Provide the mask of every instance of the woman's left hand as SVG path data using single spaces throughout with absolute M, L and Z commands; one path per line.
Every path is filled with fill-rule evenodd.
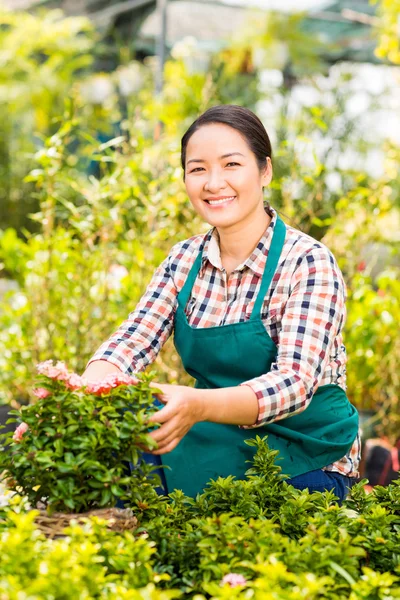
M 202 404 L 199 391 L 194 388 L 185 386 L 151 383 L 152 387 L 160 389 L 162 393 L 157 393 L 153 394 L 166 405 L 156 413 L 150 417 L 149 422 L 162 424 L 160 428 L 150 433 L 151 437 L 158 443 L 158 449 L 151 451 L 151 454 L 160 455 L 167 453 L 173 450 L 194 424 L 202 420 Z

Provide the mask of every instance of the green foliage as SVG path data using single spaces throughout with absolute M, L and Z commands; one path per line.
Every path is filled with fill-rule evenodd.
M 179 597 L 178 593 L 157 591 L 154 584 L 159 578 L 153 574 L 149 562 L 154 549 L 152 544 L 140 537 L 136 539 L 131 533 L 117 534 L 105 528 L 104 522 L 98 519 L 92 519 L 82 527 L 73 524 L 66 531 L 67 537 L 59 540 L 46 540 L 36 529 L 34 525 L 35 511 L 19 514 L 9 511 L 7 517 L 10 522 L 10 529 L 0 532 L 0 549 L 2 557 L 0 568 L 0 593 L 3 599 L 14 600 L 23 597 L 35 600 L 71 600 L 79 598 L 93 598 L 137 600 L 167 600 Z
M 399 0 L 373 0 L 373 3 L 376 3 L 378 7 L 377 13 L 378 17 L 375 22 L 375 26 L 378 37 L 378 45 L 375 51 L 376 56 L 382 59 L 387 59 L 396 64 L 400 64 L 400 47 L 399 24 L 400 4 Z
M 386 488 L 378 488 L 367 496 L 362 482 L 353 487 L 347 500 L 339 507 L 332 492 L 309 494 L 307 490 L 300 491 L 285 483 L 278 466 L 258 474 L 254 463 L 251 475 L 242 481 L 230 477 L 209 483 L 205 490 L 194 499 L 186 498 L 179 490 L 170 495 L 168 503 L 163 499 L 140 514 L 141 531 L 145 531 L 156 544 L 154 567 L 156 571 L 170 575 L 169 585 L 182 588 L 185 593 L 207 591 L 214 597 L 230 597 L 218 583 L 228 573 L 239 573 L 248 580 L 248 586 L 255 590 L 267 590 L 283 594 L 285 589 L 308 581 L 316 598 L 346 599 L 357 590 L 356 582 L 361 577 L 369 581 L 379 573 L 387 573 L 395 583 L 400 564 L 399 531 L 400 486 L 397 482 Z M 253 441 L 257 448 L 257 465 L 273 464 L 275 453 L 268 448 L 265 440 L 259 438 Z M 370 568 L 370 577 L 363 576 L 365 566 Z M 316 584 L 323 581 L 323 594 Z M 281 574 L 274 578 L 272 572 Z
M 253 440 L 257 448 L 257 464 L 262 465 L 262 473 L 253 472 L 244 481 L 234 481 L 230 478 L 210 483 L 205 491 L 195 499 L 187 498 L 178 489 L 166 497 L 156 497 L 134 508 L 141 524 L 137 532 L 120 534 L 109 531 L 99 519 L 93 517 L 82 526 L 71 524 L 62 540 L 45 540 L 33 526 L 35 511 L 26 513 L 28 508 L 19 496 L 8 498 L 8 504 L 0 509 L 0 590 L 6 597 L 17 600 L 20 589 L 34 599 L 117 598 L 164 600 L 175 596 L 203 600 L 207 598 L 244 598 L 293 600 L 308 599 L 349 600 L 368 599 L 388 600 L 400 597 L 400 549 L 398 543 L 400 528 L 400 480 L 385 488 L 377 486 L 371 494 L 366 494 L 362 482 L 354 486 L 343 505 L 339 506 L 331 492 L 309 494 L 287 485 L 276 467 L 267 472 L 264 465 L 273 465 L 274 454 L 263 439 Z M 235 500 L 230 511 L 227 502 L 227 488 L 235 486 L 234 498 L 242 495 L 242 505 Z M 254 507 L 258 502 L 261 508 L 255 517 Z
M 352 361 L 352 368 L 348 374 L 348 384 L 352 394 L 352 400 L 359 406 L 365 408 L 381 408 L 386 433 L 396 436 L 399 426 L 399 397 L 400 381 L 398 373 L 397 363 L 400 352 L 400 342 L 398 332 L 398 325 L 400 317 L 400 284 L 397 271 L 388 271 L 379 276 L 376 281 L 377 290 L 369 277 L 359 273 L 353 280 L 353 288 L 348 301 L 348 317 L 346 341 L 347 349 Z M 390 424 L 386 422 L 390 410 Z
M 182 190 L 182 183 L 177 174 L 178 155 L 167 158 L 164 144 L 154 148 L 150 140 L 137 138 L 133 142 L 117 140 L 119 150 L 110 150 L 111 143 L 101 146 L 89 136 L 79 149 L 84 163 L 96 158 L 104 172 L 100 179 L 86 176 L 71 159 L 69 148 L 84 132 L 72 116 L 46 141 L 45 146 L 36 156 L 37 166 L 28 177 L 36 187 L 42 210 L 33 217 L 43 226 L 42 232 L 28 237 L 26 241 L 19 240 L 10 228 L 0 238 L 0 261 L 7 273 L 18 281 L 21 290 L 9 292 L 0 312 L 0 366 L 0 401 L 25 403 L 29 400 L 29 388 L 32 384 L 34 364 L 52 357 L 64 360 L 77 372 L 83 371 L 88 359 L 104 339 L 104 332 L 112 332 L 135 306 L 155 269 L 164 258 L 172 243 L 190 235 L 193 224 L 198 222 L 193 216 Z M 137 147 L 137 154 L 132 155 L 133 147 Z
M 154 412 L 152 390 L 149 377 L 144 376 L 142 380 L 118 379 L 94 387 L 75 375 L 67 375 L 64 371 L 55 379 L 43 374 L 37 380 L 39 400 L 12 413 L 24 423 L 27 430 L 23 435 L 8 433 L 1 435 L 0 471 L 9 488 L 25 495 L 35 507 L 40 500 L 52 512 L 83 512 L 97 507 L 114 506 L 118 498 L 133 503 L 146 501 L 146 490 L 152 496 L 153 485 L 156 480 L 151 475 L 151 467 L 142 460 L 143 447 L 153 448 L 156 444 L 148 434 L 148 418 Z M 132 473 L 128 467 L 128 462 L 132 463 Z M 55 372 L 59 367 L 51 367 Z
M 325 242 L 333 250 L 346 277 L 350 293 L 349 316 L 344 339 L 349 355 L 348 394 L 358 406 L 384 407 L 386 432 L 392 434 L 397 428 L 399 385 L 395 366 L 399 360 L 399 347 L 393 340 L 394 329 L 381 321 L 387 313 L 396 322 L 399 304 L 396 291 L 375 320 L 360 336 L 360 312 L 364 324 L 372 306 L 356 270 L 373 242 L 391 253 L 384 263 L 396 264 L 399 185 L 398 173 L 399 149 L 392 143 L 368 139 L 357 120 L 349 117 L 346 106 L 354 93 L 352 68 L 343 66 L 328 75 L 320 59 L 323 44 L 303 31 L 303 14 L 256 13 L 247 26 L 202 66 L 199 47 L 174 48 L 167 62 L 163 95 L 154 95 L 154 61 L 130 61 L 109 74 L 88 72 L 99 37 L 86 19 L 63 18 L 60 12 L 35 14 L 1 12 L 0 40 L 6 49 L 0 68 L 0 96 L 6 100 L 0 108 L 0 192 L 11 199 L 13 210 L 7 206 L 1 222 L 18 222 L 18 229 L 0 230 L 0 274 L 18 282 L 19 288 L 0 301 L 0 402 L 18 405 L 28 402 L 34 364 L 50 357 L 66 360 L 75 371 L 82 371 L 93 352 L 117 328 L 135 306 L 155 270 L 174 243 L 208 228 L 193 213 L 184 191 L 179 154 L 179 137 L 198 114 L 214 104 L 231 102 L 252 107 L 277 107 L 274 118 L 266 123 L 274 142 L 274 178 L 266 197 L 288 223 Z M 156 363 L 160 381 L 185 384 L 191 382 L 168 344 Z M 364 158 L 370 149 L 384 152 L 384 171 L 378 178 L 343 161 L 349 152 Z M 298 110 L 294 85 L 301 78 L 314 96 L 314 102 Z M 282 69 L 282 84 L 264 85 L 260 77 L 261 68 L 274 66 Z M 382 108 L 385 96 L 381 99 L 370 95 L 369 110 Z M 129 83 L 131 92 L 122 95 L 120 82 Z M 16 217 L 16 206 L 25 214 L 21 223 Z M 368 285 L 377 290 L 375 271 Z M 98 88 L 107 90 L 100 99 L 96 95 Z M 381 4 L 392 20 L 391 7 Z
M 275 11 L 253 11 L 242 31 L 238 32 L 237 36 L 240 48 L 250 49 L 254 61 L 266 68 L 273 69 L 279 69 L 293 77 L 302 77 L 322 72 L 326 69 L 322 57 L 330 47 L 317 36 L 311 36 L 304 28 L 304 21 L 305 13 L 300 12 L 290 13 Z
M 32 155 L 38 142 L 38 135 L 48 135 L 52 131 L 54 119 L 62 115 L 65 100 L 93 62 L 92 55 L 97 37 L 89 20 L 82 17 L 65 18 L 61 11 L 44 12 L 39 16 L 24 12 L 7 11 L 0 7 L 0 178 L 0 222 L 18 227 L 21 223 L 31 229 L 32 225 L 26 217 L 27 213 L 37 208 L 31 185 L 22 181 L 32 167 Z M 25 210 L 20 210 L 23 202 Z

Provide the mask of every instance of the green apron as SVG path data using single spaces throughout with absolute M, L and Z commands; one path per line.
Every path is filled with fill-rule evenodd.
M 282 472 L 292 477 L 326 466 L 342 458 L 350 449 L 358 431 L 358 414 L 341 387 L 329 383 L 318 388 L 306 410 L 298 414 L 252 430 L 241 429 L 235 425 L 202 422 L 195 424 L 173 451 L 162 456 L 162 463 L 171 467 L 164 470 L 169 492 L 178 488 L 191 497 L 202 491 L 209 480 L 232 475 L 239 479 L 245 479 L 245 473 L 254 454 L 254 448 L 247 446 L 244 441 L 257 435 L 263 436 L 268 435 L 268 445 L 280 453 Z M 198 256 L 179 295 L 174 330 L 174 342 L 186 371 L 196 379 L 195 387 L 211 389 L 235 386 L 268 372 L 277 355 L 277 347 L 268 334 L 261 318 L 262 305 L 276 270 L 285 239 L 286 226 L 278 216 L 259 292 L 250 319 L 244 322 L 205 328 L 194 328 L 189 325 L 184 310 L 202 263 L 202 250 Z

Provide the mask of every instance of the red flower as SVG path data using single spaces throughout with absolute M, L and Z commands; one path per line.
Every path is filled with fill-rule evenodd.
M 358 272 L 362 272 L 365 271 L 367 265 L 365 261 L 360 261 L 362 262 L 358 263 L 357 267 L 356 267 Z

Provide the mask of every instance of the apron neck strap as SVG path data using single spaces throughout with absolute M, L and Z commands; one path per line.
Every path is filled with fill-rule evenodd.
M 263 302 L 276 270 L 285 239 L 286 229 L 284 222 L 277 215 L 275 226 L 260 288 L 250 319 L 257 318 L 261 312 Z M 189 299 L 194 283 L 201 268 L 203 254 L 204 242 L 190 271 L 183 287 L 178 295 L 178 302 L 182 309 L 184 309 Z
M 286 233 L 286 226 L 277 214 L 277 219 L 274 228 L 273 235 L 270 246 L 259 292 L 254 305 L 250 320 L 257 318 L 260 315 L 265 297 L 269 288 L 275 273 L 284 244 Z
M 202 264 L 202 258 L 203 254 L 204 242 L 191 269 L 185 282 L 183 287 L 178 295 L 178 305 L 184 310 L 189 299 L 194 283 L 201 268 Z

